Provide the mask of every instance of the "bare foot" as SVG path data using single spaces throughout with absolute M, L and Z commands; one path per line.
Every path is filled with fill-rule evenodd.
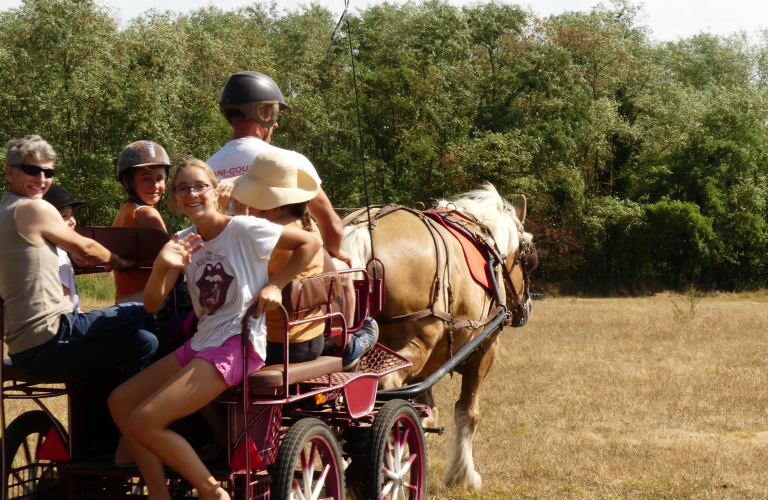
M 135 465 L 135 461 L 123 437 L 120 437 L 115 455 L 114 462 L 116 465 L 127 466 L 131 465 Z
M 199 492 L 201 500 L 231 500 L 231 498 L 227 492 L 223 488 L 219 487 L 211 494 L 204 495 L 202 492 Z

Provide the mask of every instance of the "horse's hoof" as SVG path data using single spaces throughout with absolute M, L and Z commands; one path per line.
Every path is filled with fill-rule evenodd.
M 447 486 L 456 485 L 469 489 L 479 490 L 482 486 L 482 480 L 480 474 L 473 470 L 465 471 L 465 473 L 459 477 L 453 476 L 446 476 L 445 483 Z
M 480 475 L 476 471 L 472 471 L 470 475 L 471 477 L 471 483 L 467 485 L 467 487 L 473 489 L 477 490 L 481 489 L 482 485 L 482 480 Z

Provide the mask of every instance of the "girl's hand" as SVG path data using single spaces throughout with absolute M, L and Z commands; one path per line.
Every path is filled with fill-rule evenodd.
M 180 239 L 178 233 L 169 241 L 164 245 L 155 262 L 169 269 L 182 269 L 192 261 L 192 254 L 203 247 L 203 243 L 199 235 L 192 233 Z
M 221 183 L 218 188 L 218 201 L 222 213 L 227 213 L 227 210 L 231 205 L 234 215 L 249 215 L 248 206 L 238 201 L 231 196 L 238 183 L 237 180 L 233 182 Z
M 281 289 L 274 285 L 268 284 L 256 294 L 255 299 L 258 303 L 255 313 L 255 317 L 259 317 L 264 312 L 276 309 L 282 302 L 282 296 Z

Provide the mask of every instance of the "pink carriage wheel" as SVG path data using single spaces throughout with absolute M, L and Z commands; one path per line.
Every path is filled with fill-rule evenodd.
M 426 498 L 427 472 L 427 462 L 426 447 L 423 429 L 419 417 L 411 405 L 403 400 L 393 400 L 386 403 L 377 414 L 372 426 L 366 450 L 364 490 L 366 498 L 373 500 L 391 499 L 396 500 L 421 500 Z
M 307 418 L 295 423 L 286 434 L 281 444 L 274 470 L 271 492 L 271 498 L 282 499 L 325 500 L 344 500 L 344 472 L 341 459 L 341 454 L 336 439 L 328 426 L 318 419 Z

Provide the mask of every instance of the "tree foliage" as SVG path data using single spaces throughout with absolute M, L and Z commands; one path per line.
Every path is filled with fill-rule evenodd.
M 293 110 L 282 114 L 275 144 L 305 153 L 319 169 L 324 188 L 337 207 L 359 206 L 364 203 L 360 145 L 349 44 L 351 35 L 360 103 L 363 146 L 373 203 L 408 203 L 457 194 L 490 180 L 508 199 L 525 193 L 530 203 L 527 227 L 535 233 L 542 264 L 535 278 L 570 290 L 607 291 L 690 286 L 725 289 L 764 287 L 768 281 L 768 131 L 768 32 L 723 37 L 705 32 L 673 42 L 656 42 L 642 22 L 643 9 L 625 0 L 602 4 L 588 12 L 568 12 L 543 19 L 519 6 L 493 1 L 458 8 L 442 0 L 374 5 L 351 15 L 351 34 L 344 24 L 329 51 L 329 41 L 336 22 L 333 13 L 315 4 L 284 12 L 265 2 L 229 13 L 212 6 L 186 13 L 152 11 L 120 25 L 115 14 L 92 0 L 25 0 L 20 7 L 0 13 L 0 106 L 5 116 L 0 128 L 7 139 L 35 132 L 49 140 L 59 153 L 57 181 L 88 202 L 78 213 L 82 224 L 109 224 L 124 197 L 114 177 L 117 156 L 126 144 L 144 138 L 162 143 L 172 155 L 189 154 L 205 159 L 228 140 L 230 130 L 217 109 L 218 94 L 230 73 L 256 69 L 274 77 Z M 185 222 L 166 213 L 173 229 Z

